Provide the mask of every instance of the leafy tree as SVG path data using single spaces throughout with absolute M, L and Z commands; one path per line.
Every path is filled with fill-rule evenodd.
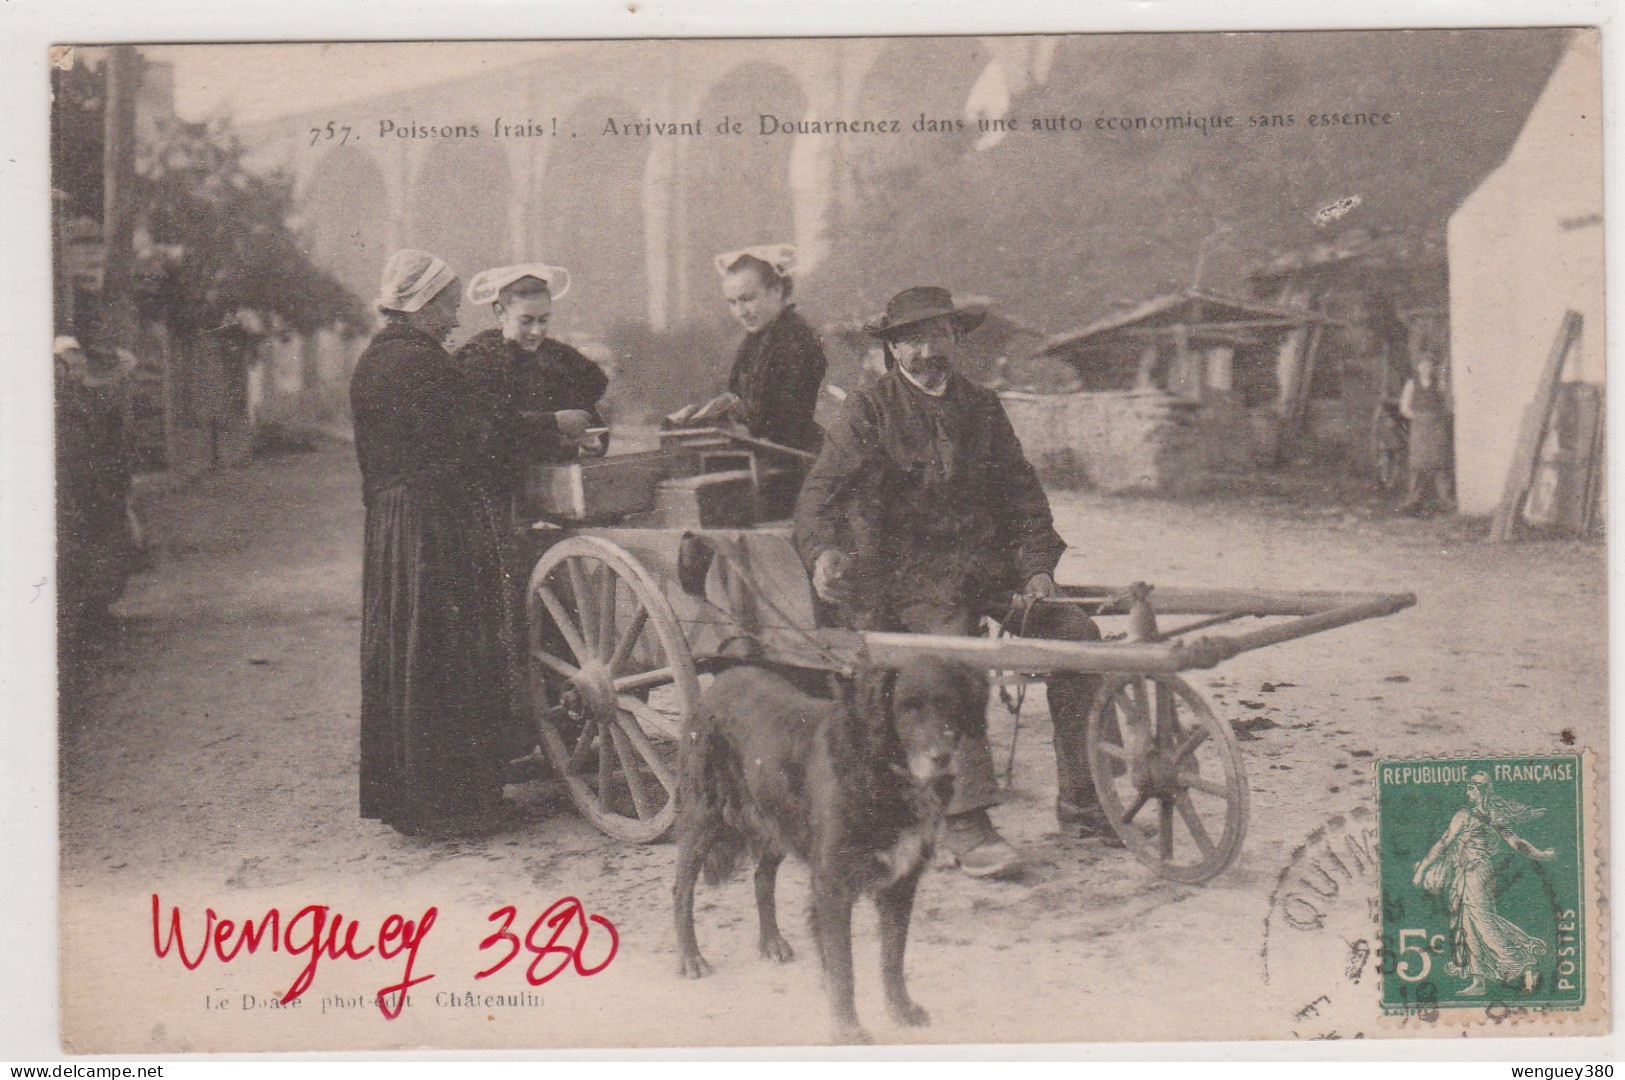
M 143 315 L 184 333 L 224 330 L 258 332 L 284 328 L 307 333 L 327 326 L 358 331 L 366 328 L 366 313 L 353 293 L 310 261 L 294 228 L 295 210 L 291 176 L 253 171 L 245 163 L 245 149 L 226 120 L 189 123 L 172 117 L 159 120 L 156 137 L 137 146 L 136 176 L 129 197 L 138 209 L 134 301 Z M 102 212 L 101 160 L 106 70 L 81 63 L 67 71 L 54 71 L 53 179 L 70 212 L 99 220 Z

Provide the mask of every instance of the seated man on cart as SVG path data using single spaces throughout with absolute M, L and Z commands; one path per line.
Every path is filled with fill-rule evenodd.
M 866 328 L 881 341 L 889 368 L 885 376 L 849 397 L 800 493 L 795 518 L 795 543 L 812 572 L 814 591 L 851 629 L 961 635 L 977 634 L 986 615 L 1027 636 L 1094 641 L 1100 636 L 1092 620 L 1075 607 L 1041 602 L 1055 594 L 1054 570 L 1066 545 L 1054 529 L 1048 500 L 996 394 L 956 373 L 952 364 L 960 338 L 981 323 L 984 312 L 956 306 L 945 288 L 915 287 L 895 295 L 882 318 Z M 1102 679 L 1096 675 L 1054 676 L 1048 682 L 1059 790 L 1056 813 L 1064 831 L 1117 842 L 1098 805 L 1084 751 L 1086 717 Z M 1020 854 L 995 830 L 987 810 L 999 801 L 992 751 L 985 739 L 961 749 L 945 842 L 965 873 L 978 877 L 1010 874 L 1020 866 Z

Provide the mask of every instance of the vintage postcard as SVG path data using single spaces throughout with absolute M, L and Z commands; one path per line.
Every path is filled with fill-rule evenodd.
M 1415 1038 L 1608 1035 L 1611 1012 L 1601 36 L 1585 27 L 1543 29 L 294 44 L 59 44 L 50 51 L 59 691 L 61 1045 L 67 1054 Z

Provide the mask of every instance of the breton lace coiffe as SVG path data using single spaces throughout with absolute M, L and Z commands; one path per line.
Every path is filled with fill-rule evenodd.
M 797 249 L 791 244 L 781 243 L 754 246 L 724 253 L 715 256 L 714 263 L 719 276 L 726 276 L 732 266 L 742 257 L 749 256 L 768 264 L 778 276 L 783 277 L 792 273 L 795 268 L 797 260 Z
M 465 293 L 470 303 L 480 306 L 494 303 L 503 289 L 524 277 L 534 277 L 546 283 L 550 297 L 555 300 L 562 298 L 569 290 L 571 282 L 570 274 L 565 268 L 536 262 L 492 268 L 475 275 Z

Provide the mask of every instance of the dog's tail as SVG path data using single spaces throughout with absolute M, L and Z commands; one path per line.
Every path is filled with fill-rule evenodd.
M 715 886 L 731 878 L 737 870 L 748 848 L 747 837 L 729 820 L 741 810 L 739 804 L 745 783 L 741 763 L 727 739 L 713 735 L 704 717 L 697 717 L 683 749 L 678 797 L 678 818 L 696 824 L 703 822 L 710 835 L 703 857 L 702 870 L 706 884 Z

